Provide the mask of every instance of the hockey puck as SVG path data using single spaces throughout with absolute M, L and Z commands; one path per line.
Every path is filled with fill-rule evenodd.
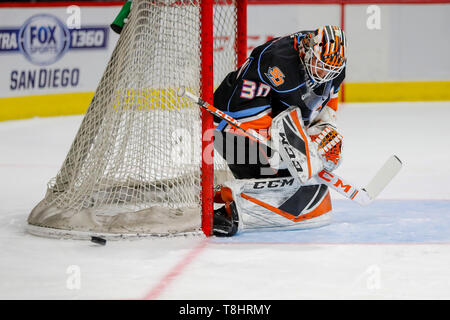
M 98 237 L 92 236 L 91 238 L 91 242 L 93 242 L 97 244 L 104 245 L 106 244 L 106 239 L 105 239 Z

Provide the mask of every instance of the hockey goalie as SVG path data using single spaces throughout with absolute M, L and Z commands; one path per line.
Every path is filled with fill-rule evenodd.
M 262 229 L 295 229 L 321 226 L 329 223 L 332 209 L 329 191 L 327 185 L 311 183 L 311 178 L 324 169 L 331 173 L 342 163 L 343 140 L 336 123 L 339 88 L 345 76 L 346 58 L 346 38 L 343 30 L 336 26 L 328 25 L 313 31 L 303 31 L 287 36 L 273 39 L 255 48 L 242 66 L 228 74 L 214 93 L 214 105 L 223 112 L 240 121 L 245 130 L 252 129 L 271 140 L 277 151 L 270 149 L 218 117 L 214 118 L 216 129 L 214 147 L 226 161 L 235 179 L 216 187 L 213 232 L 215 236 L 232 236 L 241 230 Z

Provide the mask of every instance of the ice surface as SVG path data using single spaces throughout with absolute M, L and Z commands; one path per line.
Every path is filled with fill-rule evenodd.
M 450 125 L 450 102 L 419 103 L 346 104 L 340 113 L 339 121 L 344 137 L 344 162 L 337 172 L 348 180 L 364 185 L 391 154 L 397 154 L 405 165 L 401 172 L 370 206 L 361 207 L 333 192 L 334 222 L 326 227 L 301 231 L 244 233 L 230 239 L 181 238 L 114 242 L 109 241 L 105 247 L 84 241 L 44 239 L 25 233 L 26 219 L 30 211 L 44 196 L 47 182 L 55 175 L 63 161 L 81 121 L 81 116 L 47 118 L 0 122 L 0 299 L 138 299 L 145 298 L 168 299 L 318 299 L 450 299 L 450 169 Z

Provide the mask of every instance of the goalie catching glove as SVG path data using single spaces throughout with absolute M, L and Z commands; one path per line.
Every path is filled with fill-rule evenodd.
M 342 135 L 339 132 L 336 125 L 336 112 L 332 109 L 326 106 L 318 116 L 317 118 L 307 130 L 307 132 L 313 142 L 316 146 L 320 157 L 324 165 L 324 169 L 328 171 L 332 171 L 339 167 L 339 166 L 342 161 L 343 139 Z
M 342 136 L 338 132 L 335 127 L 327 124 L 322 124 L 309 129 L 308 132 L 319 132 L 316 134 L 311 134 L 310 136 L 314 144 L 316 145 L 319 155 L 321 158 L 324 165 L 324 169 L 328 171 L 333 171 L 340 165 L 342 157 L 341 158 L 342 146 Z

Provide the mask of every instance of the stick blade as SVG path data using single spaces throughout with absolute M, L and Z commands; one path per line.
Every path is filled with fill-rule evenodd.
M 382 167 L 376 174 L 364 189 L 372 200 L 376 198 L 384 189 L 390 182 L 398 173 L 402 167 L 402 163 L 400 159 L 396 156 L 392 155 L 385 163 Z

